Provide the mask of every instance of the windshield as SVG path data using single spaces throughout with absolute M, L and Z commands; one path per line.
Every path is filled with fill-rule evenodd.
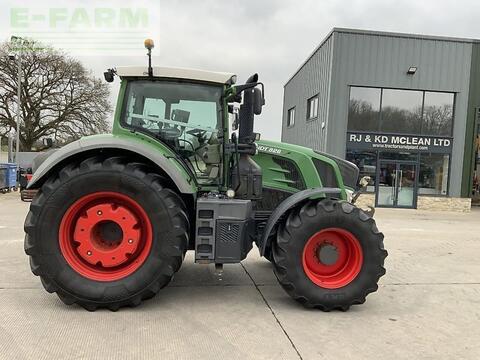
M 145 81 L 132 81 L 127 85 L 126 100 L 121 121 L 124 126 L 146 133 L 160 140 L 179 154 L 196 174 L 200 183 L 216 183 L 219 179 L 221 168 L 220 144 L 218 138 L 218 133 L 222 131 L 221 107 L 220 100 L 222 93 L 222 87 L 217 86 L 169 81 Z

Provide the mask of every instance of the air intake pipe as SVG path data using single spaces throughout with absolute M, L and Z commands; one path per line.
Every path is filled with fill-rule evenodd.
M 246 89 L 243 93 L 243 102 L 239 110 L 239 144 L 250 144 L 254 142 L 254 124 L 255 92 L 254 88 L 249 88 L 251 89 Z M 258 74 L 254 74 L 247 79 L 246 84 L 258 83 Z
M 245 85 L 241 85 L 243 93 L 243 101 L 239 111 L 239 132 L 236 163 L 232 169 L 232 186 L 236 194 L 236 198 L 244 199 L 257 200 L 262 198 L 262 169 L 253 159 L 250 155 L 254 155 L 256 151 L 254 131 L 254 115 L 261 113 L 261 107 L 263 104 L 263 96 L 259 89 L 254 89 L 258 81 L 258 75 L 254 74 L 246 81 Z

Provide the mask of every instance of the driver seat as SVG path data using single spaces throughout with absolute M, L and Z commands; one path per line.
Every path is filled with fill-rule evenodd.
M 179 144 L 178 140 L 182 135 L 185 129 L 185 126 L 173 125 L 165 123 L 162 127 L 159 132 L 160 137 L 169 145 L 174 148 L 179 148 Z M 174 109 L 172 112 L 171 120 L 178 122 L 188 123 L 190 112 L 183 110 L 178 109 Z
M 188 111 L 183 110 L 179 109 L 173 109 L 171 118 L 172 120 L 177 122 L 188 123 L 189 119 L 190 112 Z M 178 130 L 180 132 L 178 136 L 179 138 L 183 133 L 186 127 L 182 126 L 174 125 L 174 128 Z

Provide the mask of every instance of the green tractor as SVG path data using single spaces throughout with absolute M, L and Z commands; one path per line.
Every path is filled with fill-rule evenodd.
M 265 102 L 263 85 L 254 74 L 243 84 L 237 86 L 235 74 L 151 66 L 151 41 L 145 42 L 149 57 L 148 66 L 111 69 L 104 74 L 109 83 L 119 76 L 121 82 L 112 133 L 85 137 L 34 161 L 34 173 L 26 191 L 35 193 L 25 224 L 25 250 L 29 257 L 32 272 L 39 277 L 48 292 L 57 294 L 65 304 L 76 303 L 91 311 L 101 308 L 116 310 L 124 306 L 136 306 L 168 284 L 181 265 L 187 250 L 194 250 L 197 264 L 215 264 L 219 271 L 223 265 L 242 262 L 255 243 L 261 255 L 270 261 L 279 283 L 291 297 L 306 306 L 328 311 L 334 309 L 347 310 L 351 305 L 363 303 L 367 295 L 378 288 L 378 279 L 385 274 L 383 235 L 377 228 L 371 214 L 352 205 L 357 194 L 358 168 L 350 162 L 310 149 L 278 142 L 264 141 L 253 130 L 254 116 L 259 115 Z

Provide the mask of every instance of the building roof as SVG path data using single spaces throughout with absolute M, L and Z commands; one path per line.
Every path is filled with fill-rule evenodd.
M 163 67 L 153 66 L 153 76 L 160 78 L 185 79 L 202 81 L 223 84 L 231 84 L 233 73 L 218 72 L 214 72 L 194 69 L 180 68 Z M 122 66 L 116 68 L 117 75 L 121 77 L 148 77 L 148 67 L 144 66 Z
M 285 87 L 315 54 L 329 39 L 334 33 L 356 34 L 365 35 L 378 36 L 413 39 L 424 40 L 447 41 L 451 42 L 472 43 L 479 43 L 480 39 L 466 38 L 439 36 L 416 34 L 380 31 L 368 30 L 355 29 L 347 28 L 340 28 L 334 27 L 306 59 L 289 78 L 285 84 Z

